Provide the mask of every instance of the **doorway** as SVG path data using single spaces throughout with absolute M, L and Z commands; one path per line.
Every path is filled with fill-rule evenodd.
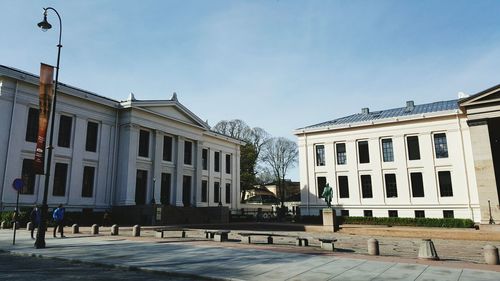
M 488 120 L 488 128 L 493 162 L 495 174 L 496 183 L 498 200 L 500 201 L 500 118 L 493 118 Z

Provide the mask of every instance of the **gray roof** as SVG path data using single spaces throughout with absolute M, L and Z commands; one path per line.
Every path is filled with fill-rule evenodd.
M 359 113 L 316 124 L 305 127 L 300 129 L 307 129 L 324 127 L 329 126 L 345 125 L 349 124 L 366 122 L 383 119 L 400 117 L 407 116 L 417 115 L 434 112 L 447 111 L 454 110 L 458 109 L 458 100 L 454 100 L 444 101 L 418 105 L 414 105 L 413 109 L 405 107 L 396 108 L 365 113 Z

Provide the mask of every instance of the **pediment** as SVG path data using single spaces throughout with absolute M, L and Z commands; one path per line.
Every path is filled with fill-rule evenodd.
M 139 107 L 144 110 L 154 113 L 167 118 L 175 120 L 195 126 L 204 128 L 209 129 L 207 124 L 198 117 L 193 113 L 178 103 L 174 102 L 170 104 L 148 105 L 140 105 Z
M 461 107 L 462 106 L 466 106 L 465 107 L 469 106 L 478 105 L 485 105 L 491 103 L 499 103 L 500 101 L 500 85 L 496 86 L 491 88 L 474 95 L 464 99 L 459 102 Z

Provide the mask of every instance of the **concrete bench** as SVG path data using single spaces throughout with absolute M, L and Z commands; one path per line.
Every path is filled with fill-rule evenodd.
M 334 242 L 338 241 L 336 240 L 338 239 L 330 238 L 318 238 L 318 239 L 320 242 L 321 248 L 326 250 L 333 251 L 334 251 Z
M 219 242 L 223 242 L 228 240 L 228 235 L 230 232 L 230 230 L 205 230 L 205 234 L 207 239 L 212 239 L 215 241 Z
M 154 229 L 155 233 L 155 237 L 158 238 L 164 238 L 166 232 L 175 231 L 180 231 L 181 233 L 181 238 L 186 238 L 186 229 L 172 228 L 156 228 L 158 229 Z
M 296 246 L 302 246 L 307 247 L 309 244 L 309 238 L 303 237 L 297 237 L 296 240 Z
M 270 233 L 238 233 L 241 237 L 242 235 L 242 242 L 244 243 L 251 244 L 252 240 L 251 239 L 252 236 L 266 236 L 267 238 L 267 244 L 273 244 L 274 240 L 273 237 L 296 237 L 287 235 Z M 300 243 L 302 246 L 302 242 L 307 238 L 301 238 Z M 308 242 L 304 242 L 307 244 L 308 244 Z M 295 242 L 298 243 L 300 242 Z

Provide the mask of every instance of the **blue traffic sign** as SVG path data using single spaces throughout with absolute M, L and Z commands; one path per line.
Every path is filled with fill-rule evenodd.
M 14 180 L 12 185 L 15 190 L 19 192 L 24 186 L 25 185 L 23 180 L 19 178 L 18 178 Z

